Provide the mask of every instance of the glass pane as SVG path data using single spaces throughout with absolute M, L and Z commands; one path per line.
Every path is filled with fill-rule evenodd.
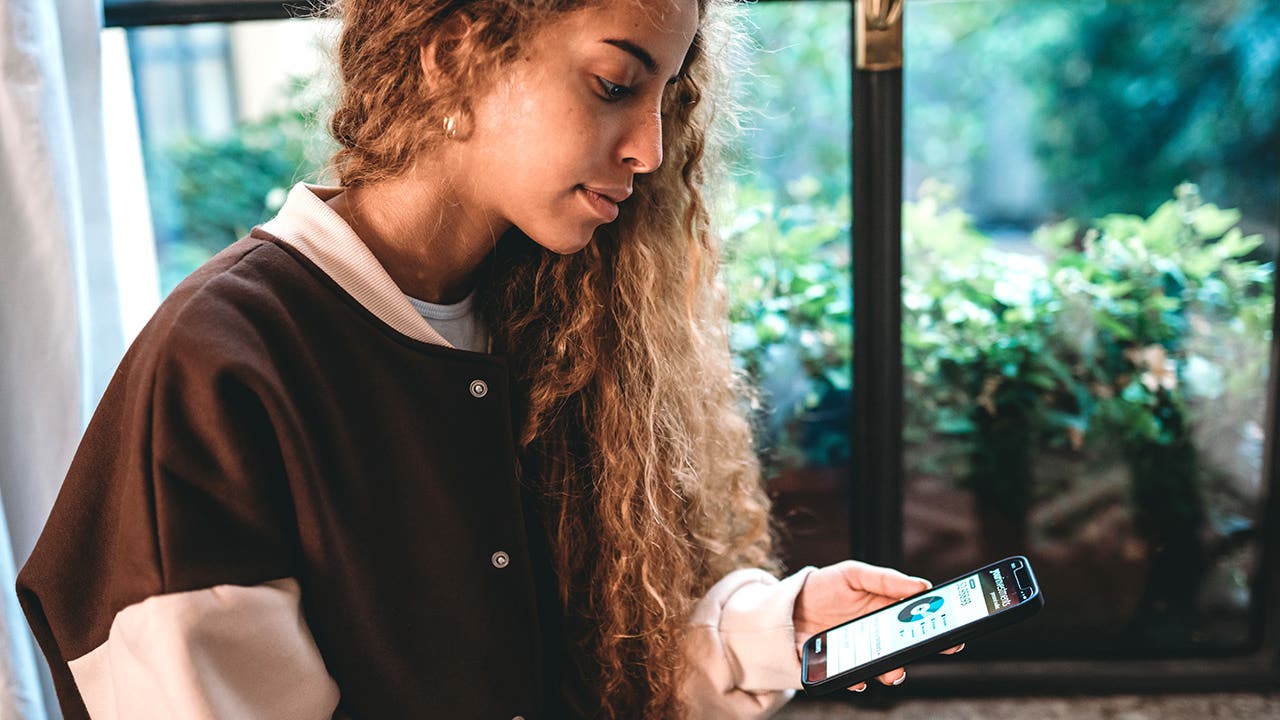
M 742 7 L 754 47 L 749 56 L 753 71 L 740 76 L 746 131 L 734 152 L 734 190 L 719 206 L 727 255 L 723 275 L 730 292 L 733 346 L 739 363 L 760 385 L 759 440 L 779 518 L 788 530 L 785 550 L 794 565 L 844 559 L 850 544 L 847 490 L 851 340 L 849 156 L 850 150 L 849 3 L 842 2 L 770 2 Z M 314 179 L 330 151 L 315 68 L 328 65 L 319 55 L 337 27 L 324 21 L 293 20 L 150 28 L 128 31 L 162 286 L 165 294 L 200 263 L 276 212 L 288 188 L 298 179 Z
M 334 25 L 322 20 L 288 20 L 139 28 L 127 32 L 162 291 L 166 293 L 198 265 L 275 213 L 289 188 L 299 179 L 315 180 L 331 149 L 319 115 L 323 95 L 314 68 L 327 66 L 320 56 Z M 129 102 L 126 98 L 107 97 L 108 112 L 115 112 L 111 103 Z
M 906 416 L 905 554 L 910 571 L 942 579 L 1011 551 L 1030 555 L 1049 600 L 1040 619 L 977 647 L 978 652 L 1102 656 L 1243 650 L 1258 636 L 1253 627 L 1267 491 L 1261 474 L 1280 188 L 1280 5 L 1274 2 L 990 0 L 906 3 L 904 275 L 903 279 Z
M 769 2 L 747 5 L 753 41 L 751 72 L 741 73 L 748 131 L 736 155 L 735 195 L 723 210 L 726 256 L 724 274 L 731 301 L 732 345 L 739 362 L 754 377 L 763 405 L 758 435 L 776 515 L 784 528 L 784 553 L 789 565 L 822 564 L 847 558 L 850 546 L 848 483 L 852 344 L 850 254 L 850 4 L 842 2 Z

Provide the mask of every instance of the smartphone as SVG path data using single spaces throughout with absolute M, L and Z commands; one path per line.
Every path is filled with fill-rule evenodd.
M 973 638 L 1032 616 L 1043 606 L 1043 598 L 1028 559 L 1023 556 L 1013 556 L 988 565 L 891 605 L 818 633 L 806 641 L 803 652 L 802 685 L 809 694 L 820 694 L 849 687 Z

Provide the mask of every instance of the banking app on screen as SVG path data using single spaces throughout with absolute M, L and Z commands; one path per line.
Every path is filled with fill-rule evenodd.
M 1016 589 L 1006 587 L 1006 576 L 998 567 L 982 573 L 977 573 L 945 586 L 935 588 L 929 594 L 887 607 L 868 616 L 831 630 L 816 640 L 815 650 L 823 655 L 808 667 L 809 681 L 814 682 L 869 662 L 942 633 L 973 622 L 1021 601 Z

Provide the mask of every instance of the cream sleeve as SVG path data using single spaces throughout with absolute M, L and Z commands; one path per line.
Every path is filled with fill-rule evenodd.
M 290 578 L 250 587 L 228 585 L 151 597 L 124 609 L 115 617 L 107 642 L 68 664 L 89 716 L 95 720 L 225 720 L 253 718 L 257 720 L 328 720 L 334 716 L 340 696 L 300 612 L 298 583 Z
M 689 720 L 759 719 L 769 717 L 791 698 L 800 686 L 801 669 L 796 650 L 793 616 L 795 602 L 807 576 L 816 569 L 808 566 L 780 581 L 761 569 L 742 569 L 731 572 L 713 586 L 694 608 L 686 641 L 688 669 L 682 688 L 682 695 L 689 709 Z

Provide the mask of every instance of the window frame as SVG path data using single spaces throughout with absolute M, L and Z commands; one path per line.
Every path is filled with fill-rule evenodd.
M 851 168 L 854 225 L 850 236 L 853 247 L 854 347 L 877 348 L 877 354 L 854 352 L 851 444 L 853 456 L 865 459 L 850 470 L 851 556 L 896 567 L 902 558 L 902 461 L 901 234 L 903 131 L 903 68 L 860 69 L 851 43 L 852 117 L 864 120 L 852 123 Z M 1123 660 L 1097 658 L 926 663 L 912 667 L 912 682 L 893 692 L 895 697 L 920 697 L 1149 692 L 1268 691 L 1280 685 L 1280 473 L 1280 446 L 1274 437 L 1279 426 L 1280 312 L 1273 312 L 1273 337 L 1270 360 L 1262 470 L 1267 497 L 1263 515 L 1262 546 L 1252 619 L 1253 652 L 1214 656 L 1206 652 L 1182 658 Z M 127 27 L 314 17 L 322 8 L 317 0 L 103 0 L 104 27 Z M 852 4 L 850 38 L 857 38 L 860 9 L 869 7 L 864 0 L 846 0 Z M 873 686 L 869 702 L 882 690 Z M 761 2 L 787 2 L 803 0 L 757 0 Z
M 303 17 L 318 10 L 319 5 L 309 10 L 305 4 L 309 1 L 285 2 L 276 0 L 103 0 L 104 26 L 126 28 L 160 25 L 174 25 L 210 22 L 231 22 L 257 20 L 284 19 Z

